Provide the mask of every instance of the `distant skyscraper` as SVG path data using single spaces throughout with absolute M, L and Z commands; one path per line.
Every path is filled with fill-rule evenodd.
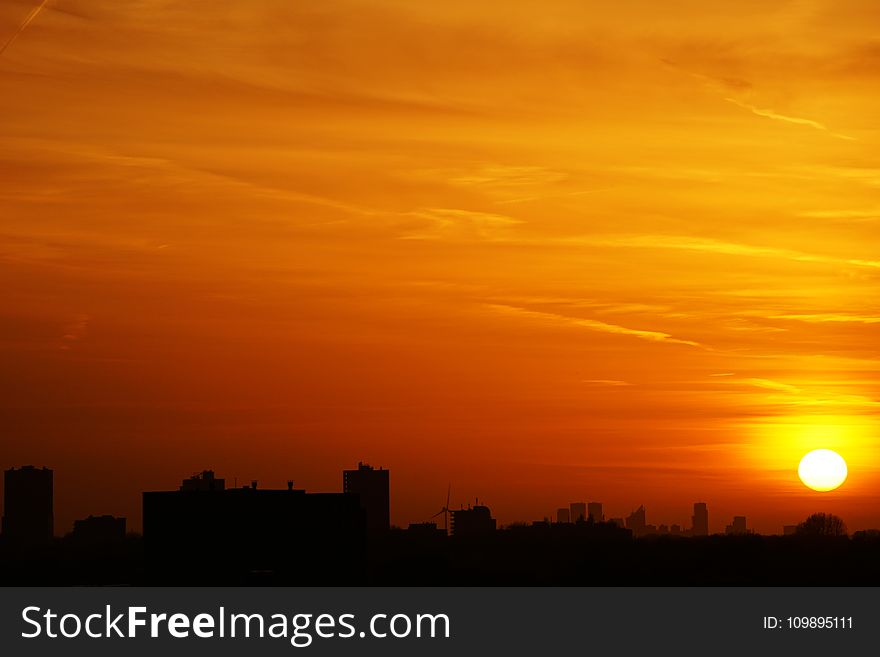
M 590 502 L 588 505 L 588 517 L 594 522 L 604 522 L 604 515 L 603 510 L 602 503 L 598 502 Z
M 5 471 L 4 482 L 4 513 L 2 521 L 3 535 L 11 542 L 30 545 L 48 542 L 52 539 L 54 530 L 53 499 L 53 470 L 44 467 L 39 469 L 32 466 L 25 466 L 16 470 L 15 468 Z
M 646 512 L 644 506 L 640 506 L 638 509 L 634 511 L 626 518 L 625 522 L 626 528 L 631 530 L 634 536 L 640 536 L 645 534 L 646 530 Z
M 381 468 L 377 470 L 365 463 L 358 463 L 358 470 L 344 470 L 343 475 L 343 492 L 357 494 L 360 498 L 361 507 L 365 509 L 368 533 L 380 533 L 386 531 L 390 528 L 390 504 L 389 471 Z
M 581 522 L 586 520 L 587 516 L 587 505 L 583 502 L 575 502 L 570 504 L 570 522 Z
M 556 515 L 557 523 L 567 523 L 571 522 L 570 509 L 564 508 L 559 508 Z
M 732 524 L 726 526 L 725 530 L 726 534 L 735 535 L 747 534 L 748 532 L 746 524 L 746 516 L 734 516 Z
M 707 504 L 704 502 L 696 502 L 693 507 L 692 526 L 692 536 L 706 536 L 709 534 L 708 523 L 708 515 Z

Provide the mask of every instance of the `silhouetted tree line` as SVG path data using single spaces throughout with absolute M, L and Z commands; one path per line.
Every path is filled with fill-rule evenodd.
M 125 540 L 86 545 L 66 537 L 37 548 L 22 549 L 0 542 L 0 585 L 152 585 L 156 584 L 345 585 L 880 585 L 880 533 L 869 531 L 848 536 L 842 519 L 822 513 L 809 516 L 791 536 L 715 535 L 702 538 L 658 536 L 633 539 L 630 532 L 610 523 L 590 523 L 515 525 L 480 536 L 446 536 L 441 532 L 415 532 L 395 528 L 369 540 L 365 561 L 356 572 L 348 564 L 318 569 L 306 560 L 293 559 L 283 571 L 235 569 L 216 559 L 214 570 L 201 572 L 199 581 L 188 579 L 186 572 L 162 573 L 148 570 L 141 537 L 130 533 Z
M 796 527 L 796 534 L 802 536 L 810 536 L 839 537 L 847 535 L 847 531 L 846 526 L 841 518 L 832 514 L 816 513 L 810 516 Z

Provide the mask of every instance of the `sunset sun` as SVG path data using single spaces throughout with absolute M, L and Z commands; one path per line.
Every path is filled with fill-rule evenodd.
M 803 483 L 808 487 L 816 491 L 824 492 L 834 490 L 844 483 L 847 477 L 847 466 L 845 460 L 836 452 L 826 449 L 817 449 L 806 454 L 799 463 L 798 474 Z

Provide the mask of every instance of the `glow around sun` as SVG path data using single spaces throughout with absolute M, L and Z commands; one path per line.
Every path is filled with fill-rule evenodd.
M 848 472 L 846 462 L 838 453 L 827 449 L 817 449 L 806 454 L 799 463 L 798 474 L 803 483 L 811 489 L 822 492 L 834 490 L 845 482 Z

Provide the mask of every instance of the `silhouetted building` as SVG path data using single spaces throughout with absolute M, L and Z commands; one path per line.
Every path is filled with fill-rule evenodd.
M 588 515 L 589 519 L 596 523 L 600 522 L 604 522 L 604 515 L 603 510 L 602 503 L 598 502 L 590 502 L 588 505 Z
M 880 537 L 880 530 L 876 529 L 868 529 L 864 530 L 859 530 L 852 533 L 852 538 L 856 540 L 872 540 L 877 541 Z
M 748 533 L 745 516 L 734 516 L 732 523 L 725 528 L 725 533 L 729 535 L 740 535 Z
M 646 512 L 644 506 L 640 505 L 638 509 L 634 511 L 626 518 L 625 523 L 627 529 L 631 530 L 633 536 L 637 537 L 645 535 L 646 531 Z
M 567 523 L 571 522 L 570 509 L 564 508 L 558 508 L 556 515 L 556 523 Z
M 478 536 L 493 533 L 496 529 L 496 520 L 491 517 L 491 512 L 487 506 L 477 505 L 471 508 L 455 510 L 451 510 L 451 532 L 453 536 Z
M 709 532 L 708 525 L 708 515 L 707 504 L 703 502 L 696 502 L 693 507 L 692 526 L 692 536 L 708 536 Z
M 575 502 L 570 504 L 570 522 L 582 522 L 586 520 L 587 516 L 587 505 L 583 502 Z
M 625 528 L 625 522 L 623 518 L 618 517 L 614 517 L 609 519 L 609 522 L 614 525 L 620 528 Z
M 680 525 L 676 524 L 672 524 L 670 527 L 669 533 L 672 535 L 681 535 L 682 533 L 682 529 Z
M 225 480 L 217 478 L 212 470 L 205 470 L 182 481 L 179 491 L 221 491 L 225 489 Z
M 23 545 L 34 545 L 51 541 L 54 531 L 53 496 L 53 470 L 46 468 L 38 468 L 28 465 L 17 469 L 13 468 L 4 472 L 4 513 L 2 521 L 2 531 L 5 539 L 11 543 Z
M 186 481 L 177 491 L 143 493 L 143 532 L 148 568 L 154 580 L 161 581 L 163 576 L 175 581 L 218 584 L 247 582 L 256 573 L 273 581 L 286 583 L 335 582 L 356 582 L 364 573 L 366 526 L 359 496 L 347 493 L 308 493 L 293 488 L 292 481 L 285 490 L 258 489 L 256 481 L 245 487 L 228 489 Z
M 389 471 L 381 468 L 377 470 L 367 464 L 359 462 L 357 470 L 343 470 L 343 493 L 359 495 L 361 506 L 366 513 L 367 530 L 371 533 L 381 533 L 387 531 L 390 526 L 390 504 Z
M 93 516 L 91 515 L 87 518 L 74 521 L 71 539 L 81 543 L 105 543 L 120 542 L 125 539 L 126 531 L 126 519 L 122 517 L 115 517 L 111 515 Z
M 424 522 L 420 523 L 409 523 L 407 530 L 409 534 L 426 537 L 435 538 L 446 538 L 447 534 L 445 530 L 441 528 L 438 528 L 437 524 L 433 522 Z

